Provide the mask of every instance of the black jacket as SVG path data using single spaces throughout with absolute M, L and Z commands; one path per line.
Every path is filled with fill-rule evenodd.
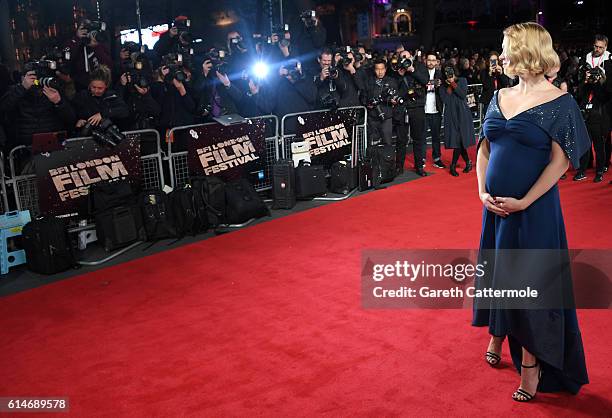
M 214 74 L 212 69 L 206 77 L 202 76 L 198 82 L 197 92 L 198 98 L 197 102 L 198 108 L 198 117 L 204 117 L 205 122 L 210 122 L 213 115 L 203 116 L 203 110 L 207 108 L 211 109 L 214 102 L 220 109 L 222 115 L 227 114 L 238 113 L 238 109 L 233 98 L 240 93 L 235 91 L 239 88 L 235 85 L 239 82 L 236 80 L 231 82 L 230 87 L 225 87 Z M 214 94 L 215 90 L 217 94 Z
M 313 82 L 307 78 L 302 79 L 293 83 L 284 77 L 279 77 L 262 87 L 262 88 L 256 99 L 259 108 L 266 113 L 275 114 L 280 119 L 285 115 L 292 113 L 306 112 L 314 109 L 316 104 L 316 98 L 317 92 Z
M 129 116 L 129 108 L 123 99 L 115 92 L 111 90 L 107 90 L 101 97 L 97 97 L 90 94 L 88 90 L 78 92 L 73 101 L 76 111 L 78 119 L 87 119 L 97 113 L 101 114 L 103 118 L 111 119 L 116 124 L 122 124 Z
M 147 129 L 155 127 L 158 119 L 161 113 L 161 107 L 152 96 L 150 90 L 147 94 L 142 95 L 134 91 L 130 91 L 130 87 L 117 84 L 117 91 L 124 100 L 130 111 L 130 117 L 126 119 L 119 127 L 123 130 Z
M 158 126 L 161 130 L 181 126 L 192 125 L 198 122 L 196 115 L 197 102 L 195 98 L 193 89 L 189 85 L 185 85 L 187 95 L 181 96 L 177 89 L 172 84 L 160 82 L 156 82 L 152 87 L 152 94 L 161 107 L 161 112 Z
M 367 107 L 372 99 L 381 98 L 386 99 L 385 95 L 383 94 L 386 89 L 390 88 L 396 90 L 398 89 L 397 80 L 391 76 L 387 75 L 381 80 L 377 80 L 373 72 L 372 72 L 366 81 L 362 98 L 363 104 Z M 385 114 L 385 119 L 388 119 L 392 117 L 393 109 L 384 99 L 380 105 Z M 368 118 L 376 119 L 375 113 L 368 106 Z
M 404 109 L 411 109 L 424 108 L 426 99 L 426 86 L 429 80 L 429 76 L 426 68 L 422 63 L 415 62 L 415 72 L 406 72 L 404 76 L 402 77 L 398 75 L 398 87 L 400 96 L 405 98 Z
M 337 84 L 338 92 L 339 90 L 340 99 L 339 103 L 340 107 L 360 106 L 359 91 L 358 82 L 356 78 L 358 73 L 352 74 L 343 68 L 340 72 L 339 82 Z
M 495 91 L 504 88 L 508 87 L 510 85 L 510 81 L 509 77 L 504 74 L 500 74 L 496 73 L 493 76 L 489 75 L 489 69 L 485 69 L 481 71 L 481 80 L 483 87 L 481 96 L 480 100 L 483 105 L 483 112 L 487 112 L 486 111 Z
M 578 86 L 578 104 L 583 112 L 585 121 L 588 124 L 602 124 L 604 132 L 609 130 L 610 124 L 609 106 L 611 94 L 607 90 L 606 85 L 601 83 L 587 84 L 583 82 Z
M 66 130 L 71 131 L 75 125 L 77 119 L 74 110 L 68 101 L 63 98 L 56 106 L 45 97 L 40 90 L 27 90 L 21 84 L 10 87 L 6 93 L 0 99 L 0 113 L 5 113 L 11 122 L 10 124 L 15 130 L 6 134 L 15 138 L 15 145 L 30 145 L 32 141 L 32 135 L 36 133 L 54 132 Z

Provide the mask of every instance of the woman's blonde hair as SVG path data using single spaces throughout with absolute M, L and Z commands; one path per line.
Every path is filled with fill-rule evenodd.
M 505 29 L 503 33 L 505 37 L 504 56 L 509 62 L 506 68 L 507 75 L 511 77 L 530 74 L 535 75 L 544 74 L 548 74 L 551 70 L 560 65 L 559 57 L 553 48 L 552 39 L 548 31 L 540 25 L 534 22 L 527 22 L 513 25 Z

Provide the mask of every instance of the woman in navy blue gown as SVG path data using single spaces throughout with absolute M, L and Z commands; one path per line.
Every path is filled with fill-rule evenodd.
M 503 52 L 501 57 L 506 75 L 520 77 L 518 85 L 494 93 L 483 123 L 483 131 L 478 145 L 477 168 L 479 193 L 484 206 L 480 247 L 482 252 L 492 250 L 499 254 L 508 249 L 533 250 L 538 249 L 567 251 L 567 243 L 557 184 L 570 162 L 575 166 L 579 166 L 579 158 L 591 145 L 578 106 L 573 98 L 546 81 L 545 74 L 558 65 L 559 59 L 553 49 L 551 37 L 545 29 L 536 23 L 525 23 L 511 26 L 504 31 Z M 581 335 L 575 309 L 566 305 L 549 309 L 503 309 L 491 304 L 483 306 L 475 303 L 472 326 L 487 326 L 492 336 L 485 358 L 492 367 L 500 364 L 503 339 L 507 337 L 513 362 L 521 376 L 520 386 L 512 396 L 514 400 L 524 402 L 532 399 L 537 392 L 567 391 L 575 394 L 588 380 Z M 559 281 L 572 280 L 566 273 Z M 566 285 L 572 300 L 571 283 Z M 536 289 L 539 283 L 531 283 Z

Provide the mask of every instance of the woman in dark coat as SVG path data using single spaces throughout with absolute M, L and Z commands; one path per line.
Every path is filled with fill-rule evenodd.
M 457 177 L 456 165 L 460 154 L 466 163 L 466 168 L 462 171 L 467 174 L 472 168 L 472 163 L 468 158 L 467 148 L 475 144 L 474 126 L 471 113 L 466 99 L 467 91 L 467 82 L 465 78 L 460 77 L 456 77 L 453 67 L 449 65 L 445 67 L 444 72 L 446 89 L 443 85 L 440 89 L 440 95 L 444 105 L 444 117 L 445 147 L 454 149 L 452 162 L 450 166 L 450 174 Z

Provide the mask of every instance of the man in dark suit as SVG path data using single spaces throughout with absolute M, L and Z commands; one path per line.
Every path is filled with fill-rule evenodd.
M 415 172 L 422 177 L 427 175 L 423 168 L 426 153 L 425 130 L 425 111 L 426 87 L 428 80 L 426 67 L 412 57 L 409 51 L 404 50 L 400 54 L 397 72 L 399 91 L 399 95 L 404 98 L 404 105 L 395 110 L 394 117 L 397 127 L 397 173 L 401 173 L 403 169 L 409 132 L 413 142 L 413 148 Z
M 393 90 L 397 90 L 397 83 L 395 79 L 387 74 L 387 67 L 385 61 L 381 59 L 377 59 L 374 63 L 374 69 L 373 74 L 370 74 L 366 82 L 363 97 L 364 105 L 368 107 L 368 137 L 370 146 L 375 138 L 381 138 L 385 144 L 392 144 L 392 116 L 394 103 L 389 101 L 386 93 L 389 89 Z
M 437 67 L 439 64 L 439 58 L 435 52 L 429 52 L 426 56 L 426 64 L 428 75 L 428 81 L 426 86 L 427 92 L 425 104 L 425 130 L 430 129 L 432 138 L 432 154 L 434 167 L 443 169 L 447 168 L 441 160 L 440 137 L 441 125 L 443 106 L 439 91 L 443 78 L 441 72 Z

